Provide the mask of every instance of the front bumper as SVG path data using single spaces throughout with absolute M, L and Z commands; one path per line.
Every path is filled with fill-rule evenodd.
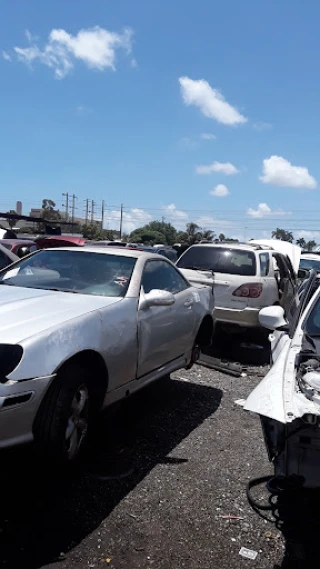
M 259 318 L 259 314 L 260 308 L 249 308 L 247 307 L 241 310 L 237 309 L 218 307 L 214 308 L 214 319 L 219 322 L 237 325 L 243 327 L 260 327 Z
M 42 400 L 49 386 L 55 375 L 48 376 L 22 381 L 9 381 L 4 384 L 0 384 L 0 449 L 10 447 L 29 442 L 33 440 L 33 423 Z

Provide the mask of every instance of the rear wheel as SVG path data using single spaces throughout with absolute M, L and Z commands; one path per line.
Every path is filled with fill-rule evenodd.
M 34 435 L 37 451 L 43 457 L 55 462 L 67 464 L 72 462 L 79 454 L 87 435 L 93 402 L 90 392 L 85 369 L 76 364 L 71 364 L 65 366 L 59 373 L 56 379 L 49 389 L 40 407 L 34 426 Z

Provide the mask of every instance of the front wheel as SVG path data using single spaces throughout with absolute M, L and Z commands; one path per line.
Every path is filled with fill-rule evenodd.
M 87 435 L 91 408 L 90 392 L 85 370 L 77 365 L 67 365 L 58 374 L 56 379 L 49 389 L 40 407 L 34 426 L 34 436 L 37 449 L 40 455 L 55 462 L 67 464 L 72 462 L 79 454 Z

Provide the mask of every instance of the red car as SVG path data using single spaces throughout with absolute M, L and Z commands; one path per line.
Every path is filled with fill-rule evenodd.
M 86 239 L 82 237 L 63 235 L 54 236 L 42 237 L 37 238 L 36 241 L 38 248 L 42 249 L 51 248 L 61 247 L 82 246 L 86 243 Z
M 9 250 L 20 258 L 21 258 L 39 249 L 39 247 L 34 241 L 26 239 L 1 239 L 0 242 L 2 246 Z

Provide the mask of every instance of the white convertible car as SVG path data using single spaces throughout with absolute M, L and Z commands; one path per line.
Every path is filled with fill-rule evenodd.
M 260 416 L 269 458 L 273 462 L 276 477 L 292 477 L 306 488 L 320 487 L 320 285 L 319 276 L 315 271 L 311 271 L 309 279 L 304 281 L 291 306 L 285 320 L 283 308 L 279 306 L 271 306 L 260 310 L 260 324 L 273 332 L 270 336 L 272 360 L 273 364 L 266 376 L 250 394 L 244 405 L 245 410 L 255 412 Z
M 34 440 L 42 454 L 58 461 L 70 461 L 77 455 L 86 435 L 90 419 L 96 411 L 131 394 L 147 384 L 180 368 L 191 366 L 199 356 L 199 349 L 211 342 L 213 330 L 212 312 L 213 304 L 213 289 L 199 285 L 192 286 L 170 261 L 158 255 L 122 249 L 93 248 L 79 249 L 40 250 L 0 272 L 0 448 Z

